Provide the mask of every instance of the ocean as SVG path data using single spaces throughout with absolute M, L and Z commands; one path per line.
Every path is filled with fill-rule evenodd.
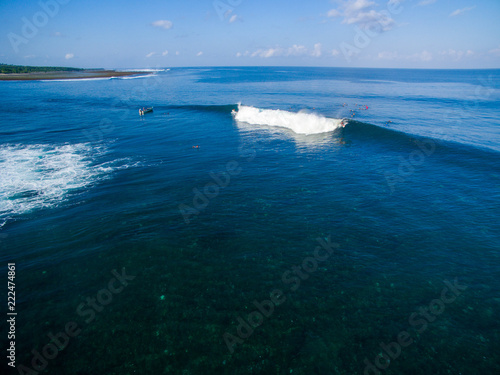
M 500 70 L 430 70 L 270 67 L 207 68 L 152 69 L 145 77 L 58 81 L 0 82 L 0 251 L 6 324 L 2 324 L 3 374 L 125 375 L 130 374 L 436 374 L 499 374 L 500 366 Z M 154 112 L 139 116 L 139 108 L 153 106 Z

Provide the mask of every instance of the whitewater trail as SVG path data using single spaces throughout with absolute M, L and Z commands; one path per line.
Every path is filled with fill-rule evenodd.
M 115 171 L 136 166 L 127 159 L 118 159 L 100 163 L 95 159 L 104 154 L 106 150 L 86 144 L 79 144 L 49 145 L 44 144 L 22 145 L 0 145 L 0 229 L 11 215 L 23 214 L 36 209 L 56 206 L 67 198 L 71 191 L 87 188 L 99 180 L 106 179 Z
M 343 126 L 343 119 L 327 118 L 313 113 L 299 112 L 297 113 L 281 110 L 260 109 L 255 107 L 239 105 L 238 110 L 234 115 L 237 121 L 244 122 L 254 125 L 263 125 L 281 127 L 290 129 L 296 133 L 310 135 L 334 131 L 336 129 Z

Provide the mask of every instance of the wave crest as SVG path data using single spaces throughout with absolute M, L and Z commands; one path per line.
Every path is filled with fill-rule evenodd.
M 237 121 L 244 122 L 254 125 L 263 125 L 287 128 L 298 134 L 317 134 L 331 132 L 342 126 L 343 120 L 341 119 L 328 118 L 323 116 L 311 113 L 301 112 L 296 113 L 283 110 L 260 109 L 255 107 L 239 105 L 237 113 L 233 113 Z

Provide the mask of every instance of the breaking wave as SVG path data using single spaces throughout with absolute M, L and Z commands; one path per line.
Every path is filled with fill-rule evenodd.
M 119 71 L 130 72 L 162 72 L 171 70 L 169 69 L 162 69 L 144 68 L 141 68 L 137 69 L 124 69 Z
M 313 113 L 301 112 L 296 113 L 283 110 L 261 109 L 249 106 L 238 105 L 238 112 L 233 112 L 234 116 L 237 121 L 243 122 L 254 125 L 263 125 L 287 128 L 298 134 L 305 134 L 307 135 L 331 132 L 342 126 L 343 120 L 339 119 L 329 118 L 319 115 Z

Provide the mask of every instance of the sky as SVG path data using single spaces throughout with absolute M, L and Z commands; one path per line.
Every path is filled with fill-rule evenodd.
M 290 0 L 159 0 L 141 1 L 119 0 L 0 0 L 0 64 L 67 66 L 87 68 L 114 68 L 118 69 L 208 66 L 299 66 L 460 69 L 500 68 L 500 0 Z

